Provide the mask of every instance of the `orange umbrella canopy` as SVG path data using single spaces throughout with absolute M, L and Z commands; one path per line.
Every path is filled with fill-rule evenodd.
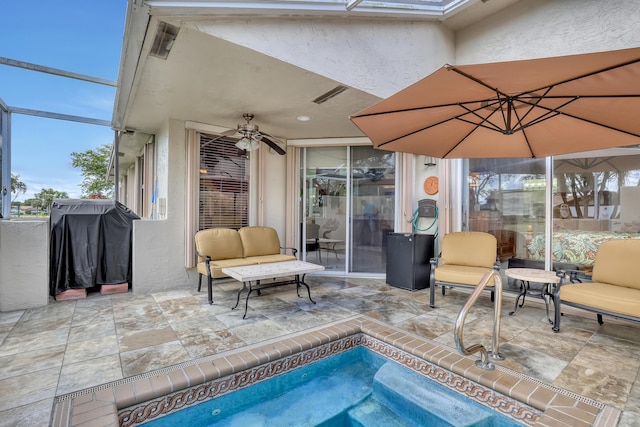
M 441 158 L 500 158 L 509 157 L 534 158 L 599 149 L 640 144 L 640 48 L 613 51 L 498 63 L 457 66 L 446 65 L 427 77 L 382 101 L 352 116 L 351 119 L 378 149 L 419 154 Z

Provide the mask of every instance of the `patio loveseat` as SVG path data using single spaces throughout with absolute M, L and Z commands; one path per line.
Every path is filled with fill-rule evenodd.
M 640 257 L 640 239 L 620 239 L 606 241 L 599 246 L 593 264 L 592 281 L 584 283 L 567 283 L 554 289 L 554 298 L 555 308 L 553 329 L 556 333 L 560 330 L 561 306 L 566 305 L 596 313 L 599 324 L 603 324 L 602 315 L 606 315 L 640 322 L 640 268 L 638 264 Z
M 207 275 L 208 297 L 209 303 L 213 304 L 212 289 L 213 280 L 228 277 L 221 270 L 226 267 L 234 267 L 296 260 L 297 249 L 293 248 L 284 248 L 280 246 L 280 241 L 276 230 L 270 227 L 258 226 L 251 226 L 238 229 L 216 228 L 202 230 L 196 233 L 195 238 L 196 249 L 198 257 L 197 269 L 199 276 L 198 292 L 201 290 L 202 276 Z M 289 249 L 293 255 L 281 253 Z

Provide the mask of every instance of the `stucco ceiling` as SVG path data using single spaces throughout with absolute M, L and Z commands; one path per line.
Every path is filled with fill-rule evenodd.
M 155 0 L 151 10 L 152 20 L 136 6 L 132 7 L 137 16 L 129 17 L 131 27 L 126 35 L 123 59 L 132 68 L 130 92 L 127 86 L 125 68 L 121 68 L 120 86 L 114 117 L 114 126 L 121 130 L 131 130 L 121 140 L 121 166 L 132 162 L 149 135 L 157 132 L 167 117 L 203 123 L 224 128 L 234 128 L 243 121 L 242 114 L 246 112 L 256 115 L 253 123 L 259 125 L 262 131 L 283 139 L 346 137 L 358 137 L 363 135 L 349 120 L 349 116 L 379 101 L 379 97 L 351 87 L 320 105 L 312 101 L 342 83 L 308 71 L 253 50 L 198 31 L 185 23 L 193 19 L 203 19 L 202 13 L 181 11 L 170 5 L 181 3 Z M 453 28 L 466 26 L 518 0 L 470 0 L 468 6 L 445 18 L 438 19 Z M 149 55 L 158 20 L 173 23 L 181 28 L 166 60 Z M 139 41 L 133 29 L 133 20 L 138 18 L 141 31 Z M 302 115 L 311 117 L 311 121 L 301 122 L 295 118 Z M 133 55 L 132 42 L 139 44 L 138 56 Z
M 246 112 L 255 114 L 254 122 L 265 131 L 281 138 L 317 138 L 361 135 L 359 131 L 348 119 L 350 115 L 376 102 L 379 98 L 352 88 L 319 105 L 312 101 L 341 83 L 334 81 L 252 50 L 189 28 L 182 27 L 167 59 L 148 57 L 139 80 L 131 113 L 127 121 L 127 128 L 151 132 L 158 129 L 164 116 L 232 128 L 243 122 L 242 114 Z M 313 119 L 307 122 L 300 122 L 295 118 L 305 114 Z

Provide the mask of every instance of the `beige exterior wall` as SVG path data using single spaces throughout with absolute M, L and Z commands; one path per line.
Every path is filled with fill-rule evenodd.
M 524 0 L 456 33 L 456 47 L 455 64 L 466 64 L 494 62 L 576 54 L 613 50 L 640 46 L 640 6 L 637 0 Z
M 158 220 L 145 220 L 135 221 L 133 229 L 132 289 L 134 293 L 146 293 L 195 286 L 195 271 L 185 267 L 185 222 L 186 154 L 186 133 L 184 121 L 168 120 L 156 136 L 156 143 L 158 163 L 157 175 L 158 187 Z
M 49 221 L 0 221 L 0 312 L 32 308 L 47 305 L 49 298 Z
M 262 18 L 250 20 L 220 20 L 192 25 L 198 30 L 255 50 L 299 67 L 341 82 L 347 85 L 384 98 L 419 80 L 454 58 L 454 33 L 440 23 L 417 21 L 330 19 L 269 19 Z

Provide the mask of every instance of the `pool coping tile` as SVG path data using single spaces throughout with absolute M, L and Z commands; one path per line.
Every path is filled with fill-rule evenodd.
M 620 410 L 577 394 L 542 382 L 499 365 L 492 370 L 484 370 L 476 365 L 473 358 L 461 355 L 454 349 L 363 315 L 358 315 L 347 319 L 228 351 L 56 397 L 52 417 L 52 427 L 67 427 L 79 425 L 103 425 L 108 426 L 137 425 L 150 419 L 165 410 L 170 395 L 177 394 L 184 397 L 182 404 L 189 405 L 213 393 L 228 392 L 233 379 L 251 380 L 253 375 L 261 380 L 290 368 L 283 365 L 295 366 L 309 358 L 309 350 L 317 360 L 359 346 L 363 346 L 470 397 L 480 389 L 496 395 L 498 400 L 509 400 L 522 410 L 520 421 L 528 425 L 540 427 L 546 426 L 579 425 L 599 427 L 614 427 L 620 418 Z M 138 421 L 125 423 L 124 413 L 135 415 Z M 286 357 L 293 363 L 281 363 Z M 270 365 L 273 369 L 264 369 Z

